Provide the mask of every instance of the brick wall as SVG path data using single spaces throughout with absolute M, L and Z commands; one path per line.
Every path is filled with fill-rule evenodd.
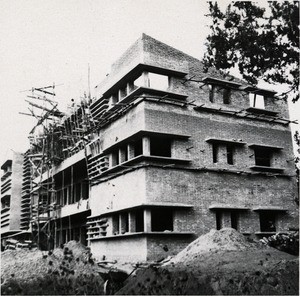
M 203 234 L 216 227 L 216 219 L 214 210 L 209 210 L 209 206 L 216 203 L 245 206 L 251 209 L 241 212 L 241 219 L 240 230 L 243 232 L 260 232 L 258 212 L 250 210 L 257 206 L 281 206 L 289 211 L 278 216 L 278 231 L 286 231 L 289 227 L 297 225 L 298 214 L 296 205 L 294 201 L 295 188 L 289 178 L 282 178 L 255 176 L 243 176 L 231 174 L 226 174 L 210 172 L 199 172 L 171 169 L 147 168 L 146 183 L 147 201 L 155 201 L 183 203 L 191 204 L 194 206 L 192 210 L 175 210 L 175 231 L 191 231 L 199 235 Z

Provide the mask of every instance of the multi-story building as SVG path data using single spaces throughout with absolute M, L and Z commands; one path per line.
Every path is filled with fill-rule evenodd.
M 296 193 L 291 134 L 289 124 L 287 102 L 274 98 L 274 92 L 249 86 L 236 79 L 225 79 L 215 70 L 204 74 L 201 61 L 143 34 L 113 65 L 109 75 L 97 88 L 97 99 L 93 103 L 94 112 L 116 114 L 97 131 L 97 136 L 89 146 L 91 153 L 88 166 L 91 183 L 90 203 L 92 216 L 88 218 L 88 240 L 94 255 L 112 258 L 139 260 L 153 259 L 177 252 L 198 236 L 213 228 L 232 227 L 247 235 L 253 234 L 259 237 L 286 230 L 298 223 L 297 207 L 294 201 Z
M 1 169 L 3 173 L 1 177 L 1 239 L 13 234 L 20 232 L 20 224 L 21 202 L 22 180 L 22 174 L 23 156 L 21 153 L 13 152 L 12 159 L 8 159 L 2 164 Z
M 252 87 L 237 79 L 222 77 L 219 72 L 212 69 L 204 74 L 202 62 L 144 34 L 112 65 L 111 73 L 96 88 L 96 97 L 93 101 L 76 107 L 71 115 L 65 116 L 56 111 L 48 114 L 58 116 L 61 120 L 50 128 L 46 136 L 32 135 L 33 147 L 27 156 L 33 168 L 31 172 L 33 181 L 30 191 L 24 187 L 22 205 L 26 204 L 29 192 L 31 202 L 30 219 L 33 232 L 38 234 L 38 240 L 43 240 L 42 230 L 47 231 L 46 238 L 48 246 L 58 245 L 72 239 L 87 242 L 95 257 L 128 260 L 147 260 L 158 259 L 176 253 L 197 237 L 213 228 L 233 227 L 244 234 L 259 237 L 286 230 L 298 225 L 298 213 L 295 201 L 296 188 L 289 115 L 286 102 L 275 97 L 275 92 Z M 27 213 L 22 211 L 22 228 L 28 225 Z

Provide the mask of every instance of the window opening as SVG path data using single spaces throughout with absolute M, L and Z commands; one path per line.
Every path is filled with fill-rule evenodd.
M 216 229 L 219 230 L 222 228 L 222 220 L 221 222 L 222 217 L 222 213 L 220 211 L 216 211 Z
M 233 160 L 234 154 L 234 147 L 232 145 L 228 145 L 226 146 L 227 158 L 227 163 L 231 165 L 235 164 L 234 163 L 234 158 Z
M 148 87 L 158 89 L 165 90 L 168 88 L 169 84 L 169 77 L 165 75 L 158 74 L 149 72 L 148 75 Z
M 209 100 L 212 104 L 214 102 L 215 90 L 215 85 L 209 85 Z
M 65 187 L 64 190 L 64 200 L 63 205 L 67 205 L 68 203 L 68 187 Z
M 272 153 L 269 149 L 261 148 L 256 148 L 255 151 L 255 164 L 259 166 L 265 166 L 270 167 L 271 165 L 271 161 Z
M 230 100 L 231 90 L 227 88 L 223 89 L 223 103 L 226 104 L 230 104 Z
M 58 205 L 62 205 L 62 190 L 58 190 L 57 193 L 57 203 Z
M 74 198 L 74 188 L 72 188 L 72 185 L 70 185 L 68 186 L 69 196 L 69 204 L 72 204 L 74 201 L 73 196 Z
M 124 87 L 119 90 L 119 101 L 123 99 L 123 98 L 127 96 L 127 86 Z
M 238 230 L 238 213 L 234 211 L 232 211 L 231 214 L 231 228 L 235 228 L 234 229 Z
M 117 214 L 115 215 L 113 215 L 112 220 L 113 224 L 112 222 L 113 226 L 112 224 L 113 228 L 112 226 L 113 230 L 113 233 L 114 235 L 119 234 L 120 231 L 119 226 L 119 215 Z
M 158 137 L 151 137 L 150 140 L 150 154 L 154 156 L 171 157 L 171 140 L 169 139 Z
M 124 234 L 124 233 L 129 232 L 129 217 L 128 213 L 123 213 L 120 215 L 121 223 L 121 233 Z
M 120 163 L 127 161 L 128 159 L 127 146 L 122 146 L 120 149 L 120 157 L 121 155 Z
M 253 93 L 249 93 L 250 107 L 258 108 L 262 109 L 266 109 L 265 108 L 264 96 L 262 95 L 257 94 Z
M 173 211 L 170 209 L 161 209 L 157 208 L 159 209 L 152 209 L 151 212 L 151 230 L 154 231 L 167 231 L 165 230 L 173 231 Z
M 142 155 L 143 154 L 142 143 L 142 139 L 140 139 L 138 140 L 133 143 L 134 149 L 134 155 L 135 157 L 139 155 Z
M 9 208 L 10 206 L 10 198 L 8 197 L 4 199 L 4 201 L 3 199 L 1 203 L 2 209 Z
M 115 166 L 119 164 L 120 163 L 119 158 L 119 151 L 117 150 L 115 151 L 113 151 L 112 154 L 112 166 Z
M 135 226 L 136 232 L 144 232 L 144 211 L 142 210 L 137 210 L 135 213 Z
M 217 163 L 218 161 L 218 145 L 216 144 L 212 144 L 213 161 L 213 163 Z
M 75 202 L 78 202 L 81 198 L 81 183 L 77 183 L 75 187 L 75 193 L 76 191 L 75 196 Z
M 114 93 L 111 97 L 111 104 L 114 105 L 118 103 L 119 99 L 117 92 L 115 95 Z
M 260 224 L 261 232 L 276 232 L 276 213 L 273 211 L 263 211 L 259 213 L 260 217 Z
M 89 186 L 87 181 L 86 181 L 82 183 L 82 198 L 84 199 L 88 199 L 89 195 L 88 197 L 89 191 Z

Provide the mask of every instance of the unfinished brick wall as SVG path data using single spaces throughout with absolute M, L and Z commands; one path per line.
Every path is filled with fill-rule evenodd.
M 117 92 L 134 78 L 131 71 L 140 63 L 151 66 L 159 72 L 162 68 L 170 70 L 168 91 L 187 96 L 178 96 L 182 102 L 192 103 L 182 106 L 167 104 L 163 99 L 159 102 L 142 101 L 100 131 L 102 150 L 111 151 L 116 148 L 120 160 L 125 162 L 124 168 L 116 162 L 91 189 L 91 202 L 92 216 L 100 215 L 110 210 L 115 211 L 136 206 L 142 203 L 167 203 L 168 207 L 163 209 L 173 210 L 173 233 L 145 234 L 128 234 L 91 241 L 92 251 L 98 254 L 105 254 L 117 258 L 139 258 L 157 259 L 162 256 L 177 253 L 192 239 L 217 227 L 217 210 L 209 208 L 214 204 L 237 205 L 243 208 L 237 212 L 237 227 L 240 232 L 247 234 L 260 232 L 260 221 L 259 212 L 254 209 L 260 206 L 275 206 L 283 209 L 276 212 L 276 231 L 283 231 L 298 225 L 298 212 L 294 201 L 296 192 L 291 133 L 288 125 L 280 123 L 264 116 L 253 118 L 244 110 L 250 107 L 249 93 L 241 90 L 231 89 L 229 102 L 224 103 L 224 89 L 216 84 L 213 102 L 210 101 L 210 86 L 201 82 L 206 76 L 224 79 L 216 70 L 210 69 L 208 73 L 203 73 L 203 66 L 200 61 L 146 35 L 144 35 L 113 64 L 111 73 L 99 87 L 99 96 L 106 92 Z M 127 160 L 134 158 L 132 145 L 133 135 L 143 130 L 153 133 L 149 135 L 145 135 L 142 141 L 144 155 L 151 156 L 151 135 L 170 134 L 167 141 L 171 141 L 171 157 L 139 159 L 133 165 L 148 165 L 143 168 L 127 170 Z M 251 168 L 255 163 L 253 144 L 277 147 L 272 153 L 272 167 L 285 170 L 275 176 L 271 174 L 258 172 Z M 267 111 L 278 112 L 278 116 L 288 118 L 288 108 L 286 102 L 265 96 L 265 106 Z M 219 209 L 222 213 L 220 219 L 223 226 L 231 226 L 231 208 Z M 214 161 L 213 142 L 208 139 L 222 139 L 223 143 L 218 143 L 218 160 Z M 147 204 L 147 208 L 143 208 L 145 221 L 150 221 L 152 207 Z M 109 222 L 108 234 L 113 235 L 113 219 L 107 214 Z M 124 148 L 117 146 L 125 139 L 129 158 L 126 160 Z M 128 227 L 134 232 L 132 211 L 128 210 L 131 223 Z M 119 227 L 124 232 L 125 219 L 121 217 Z M 229 153 L 226 141 L 231 141 L 234 148 Z M 176 235 L 176 232 L 192 232 L 195 236 L 187 234 Z M 149 222 L 142 231 L 151 231 Z M 224 110 L 231 111 L 231 114 L 219 113 Z M 211 107 L 208 109 L 194 108 L 198 106 Z M 199 82 L 187 81 L 192 77 Z M 228 159 L 228 154 L 232 154 L 232 161 Z M 239 79 L 232 80 L 244 85 Z M 163 250 L 166 245 L 168 251 Z M 131 251 L 137 254 L 131 255 Z
M 147 201 L 180 202 L 194 205 L 193 210 L 175 210 L 175 221 L 176 231 L 190 231 L 195 232 L 197 236 L 205 233 L 211 229 L 216 227 L 216 221 L 215 212 L 209 209 L 209 206 L 216 203 L 236 205 L 244 205 L 250 210 L 241 212 L 241 219 L 240 230 L 243 232 L 260 232 L 258 213 L 251 210 L 257 206 L 268 206 L 276 205 L 288 209 L 287 213 L 279 214 L 278 221 L 278 231 L 285 231 L 292 226 L 296 226 L 298 214 L 296 205 L 294 202 L 295 187 L 293 187 L 289 178 L 274 178 L 258 176 L 242 176 L 231 174 L 224 174 L 209 172 L 199 172 L 171 169 L 167 170 L 156 168 L 149 168 L 147 171 L 147 185 L 146 189 L 147 195 Z

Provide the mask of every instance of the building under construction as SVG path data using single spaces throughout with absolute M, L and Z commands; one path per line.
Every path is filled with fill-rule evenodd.
M 128 260 L 146 260 L 159 259 L 178 252 L 198 236 L 214 228 L 232 227 L 248 236 L 262 237 L 298 226 L 298 215 L 296 203 L 296 178 L 293 160 L 292 140 L 287 102 L 276 97 L 275 92 L 250 86 L 239 80 L 224 78 L 218 71 L 211 69 L 204 74 L 202 62 L 144 34 L 112 66 L 110 74 L 95 89 L 95 97 L 85 96 L 80 103 L 70 106 L 68 114 L 60 112 L 55 101 L 54 87 L 33 89 L 31 99 L 43 100 L 41 105 L 29 100 L 31 114 L 37 118 L 37 124 L 30 133 L 30 149 L 24 154 L 22 204 L 20 229 L 31 231 L 36 242 L 43 248 L 52 248 L 71 240 L 77 240 L 90 246 L 95 257 Z M 41 110 L 38 116 L 35 112 L 36 108 Z

